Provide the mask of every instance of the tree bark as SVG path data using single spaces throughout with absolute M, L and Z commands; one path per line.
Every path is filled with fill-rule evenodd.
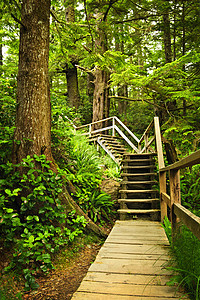
M 171 41 L 170 24 L 169 14 L 169 10 L 170 9 L 166 8 L 163 15 L 163 35 L 165 53 L 165 63 L 169 63 L 172 62 L 172 56 Z
M 66 67 L 65 73 L 66 73 L 67 86 L 69 105 L 77 110 L 80 104 L 80 97 L 78 85 L 78 78 L 77 69 L 75 65 L 78 64 L 78 59 L 74 56 L 73 55 L 70 59 L 71 66 L 67 64 Z M 66 22 L 70 24 L 75 22 L 75 12 L 74 5 L 75 7 L 75 2 L 74 0 L 70 0 L 69 2 L 68 0 L 68 6 L 66 10 L 66 14 L 65 16 Z
M 49 45 L 49 28 L 50 6 L 50 0 L 41 0 L 39 5 L 37 0 L 23 0 L 22 4 L 21 19 L 20 37 L 18 74 L 17 85 L 18 83 L 17 92 L 16 127 L 14 136 L 13 157 L 13 163 L 19 163 L 28 155 L 32 156 L 34 154 L 40 155 L 45 154 L 48 160 L 53 161 L 51 150 L 51 116 L 50 95 L 48 75 Z
M 100 120 L 109 116 L 110 101 L 109 96 L 109 86 L 108 82 L 110 77 L 109 73 L 107 70 L 103 70 L 98 67 L 95 70 L 94 74 L 95 78 L 94 82 L 95 88 L 94 87 L 93 106 L 93 122 L 99 121 Z M 107 48 L 107 39 L 105 29 L 105 21 L 101 20 L 100 19 L 97 29 L 98 37 L 95 42 L 95 49 L 96 53 L 100 53 L 102 55 L 106 52 Z M 94 129 L 101 128 L 103 124 L 99 123 L 94 126 Z
M 75 108 L 77 110 L 80 104 L 80 97 L 78 85 L 78 80 L 77 69 L 75 65 L 76 63 L 77 62 L 73 63 L 71 62 L 73 67 L 70 67 L 66 66 L 66 70 L 65 70 L 67 82 L 67 91 L 69 103 L 70 106 Z

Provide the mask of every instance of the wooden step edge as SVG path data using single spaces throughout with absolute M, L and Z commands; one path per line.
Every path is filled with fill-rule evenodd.
M 129 159 L 123 159 L 123 162 L 134 162 L 132 163 L 139 162 L 154 162 L 154 160 L 152 159 L 136 159 L 138 160 L 134 159 L 135 160 Z
M 121 202 L 126 203 L 142 203 L 153 202 L 157 202 L 161 201 L 157 198 L 151 199 L 152 198 L 148 199 L 118 199 L 118 202 L 121 203 Z
M 124 213 L 139 214 L 147 214 L 159 212 L 161 211 L 158 209 L 118 209 L 117 212 L 120 213 Z
M 157 176 L 157 173 L 121 173 L 121 176 L 128 176 L 126 177 L 135 176 L 145 176 L 152 175 L 150 176 L 154 175 Z
M 119 190 L 119 193 L 158 193 L 158 190 Z
M 155 156 L 158 154 L 156 153 L 129 153 L 128 151 L 127 155 L 130 156 L 136 157 L 137 156 Z
M 151 168 L 155 168 L 155 165 L 147 165 L 145 166 L 141 165 L 139 166 L 122 166 L 122 169 L 144 169 L 147 168 L 145 169 Z
M 122 181 L 121 184 L 133 184 L 131 185 L 138 184 L 147 184 L 145 185 L 154 184 L 158 184 L 158 181 L 154 180 L 156 181 Z

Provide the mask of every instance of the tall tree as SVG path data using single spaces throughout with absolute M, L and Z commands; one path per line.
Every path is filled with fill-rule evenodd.
M 40 4 L 37 0 L 22 0 L 21 17 L 20 39 L 19 54 L 19 58 L 17 97 L 16 122 L 16 128 L 14 136 L 13 159 L 14 163 L 22 162 L 20 161 L 28 155 L 38 154 L 37 155 L 45 154 L 48 160 L 52 160 L 51 147 L 51 115 L 50 96 L 48 74 L 49 42 L 49 30 L 50 8 L 50 0 L 40 0 Z
M 78 64 L 78 57 L 75 55 L 70 55 L 70 62 L 66 64 L 66 68 L 65 70 L 67 82 L 67 89 L 69 104 L 72 107 L 78 108 L 80 104 L 80 98 L 78 84 L 78 78 L 76 64 Z M 75 2 L 76 1 L 72 0 L 67 1 L 65 0 L 65 1 L 68 6 L 67 6 L 65 19 L 68 24 L 73 24 L 75 21 L 75 10 L 74 5 L 75 7 Z

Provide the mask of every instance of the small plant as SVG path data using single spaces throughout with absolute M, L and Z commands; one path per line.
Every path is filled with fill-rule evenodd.
M 172 232 L 171 223 L 167 217 L 165 216 L 164 220 L 162 225 L 164 229 L 170 244 L 171 246 L 172 242 Z
M 13 170 L 17 167 L 11 164 L 7 164 L 7 172 L 9 176 L 1 181 L 2 184 L 0 192 L 0 223 L 1 241 L 6 245 L 14 244 L 14 251 L 13 258 L 9 266 L 5 268 L 5 272 L 13 268 L 19 272 L 22 268 L 26 282 L 25 289 L 34 289 L 38 286 L 33 276 L 41 272 L 45 273 L 54 268 L 52 261 L 52 255 L 56 252 L 63 246 L 74 240 L 74 238 L 82 233 L 86 223 L 83 217 L 77 217 L 73 214 L 66 215 L 58 195 L 62 192 L 63 179 L 59 172 L 56 174 L 51 171 L 49 163 L 44 155 L 38 156 L 34 155 L 34 159 L 29 156 L 16 166 L 25 168 L 22 175 L 17 171 Z

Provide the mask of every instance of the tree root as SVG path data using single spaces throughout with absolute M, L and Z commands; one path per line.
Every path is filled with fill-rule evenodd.
M 106 238 L 108 235 L 104 230 L 96 225 L 83 211 L 74 200 L 70 195 L 66 187 L 64 186 L 63 188 L 62 201 L 65 206 L 66 206 L 67 210 L 72 211 L 70 210 L 75 210 L 77 215 L 82 216 L 84 216 L 87 222 L 86 227 L 89 231 L 92 231 L 97 235 L 101 237 Z M 70 186 L 69 190 L 74 189 L 75 191 L 75 189 L 71 183 L 68 183 L 69 187 Z

